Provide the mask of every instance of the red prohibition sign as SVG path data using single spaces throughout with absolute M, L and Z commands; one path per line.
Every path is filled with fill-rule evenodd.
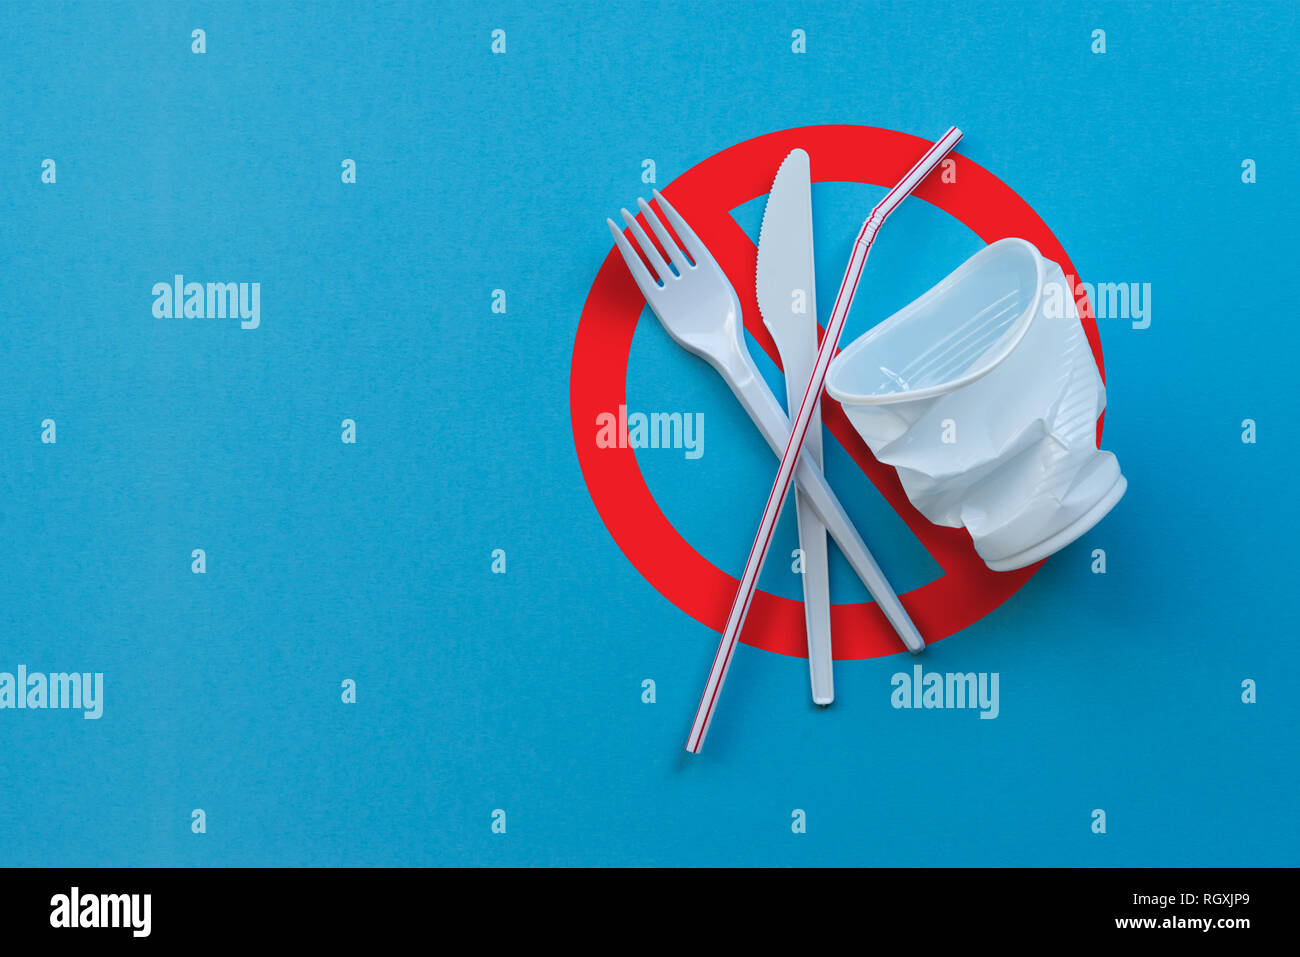
M 633 448 L 598 448 L 593 439 L 597 416 L 625 404 L 627 367 L 633 335 L 646 302 L 613 247 L 596 275 L 580 318 L 571 365 L 571 415 L 578 460 L 594 504 L 617 545 L 648 582 L 686 614 L 721 632 L 739 581 L 705 559 L 676 530 L 657 505 L 640 472 Z M 779 367 L 779 358 L 759 314 L 754 289 L 756 247 L 729 213 L 736 207 L 767 193 L 780 162 L 795 147 L 811 154 L 813 182 L 851 182 L 888 187 L 897 181 L 931 144 L 915 136 L 880 128 L 828 124 L 763 135 L 726 149 L 683 173 L 663 193 L 693 228 L 732 281 L 741 303 L 746 330 Z M 928 644 L 953 634 L 992 612 L 1025 584 L 1042 563 L 1011 572 L 993 572 L 980 560 L 966 531 L 931 524 L 908 501 L 894 470 L 877 462 L 835 401 L 823 396 L 823 422 L 944 571 L 942 576 L 900 597 Z M 954 152 L 956 182 L 943 183 L 934 175 L 913 194 L 957 218 L 987 243 L 1011 236 L 1029 240 L 1071 278 L 1078 310 L 1099 369 L 1104 371 L 1096 321 L 1074 268 L 1053 233 L 1024 200 L 987 170 Z M 781 654 L 807 657 L 802 602 L 758 591 L 741 638 L 746 644 Z M 834 657 L 841 660 L 896 654 L 904 649 L 875 602 L 832 606 Z M 870 545 L 871 529 L 861 530 Z

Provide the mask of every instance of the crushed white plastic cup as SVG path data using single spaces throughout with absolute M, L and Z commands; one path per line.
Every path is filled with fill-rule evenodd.
M 831 364 L 825 386 L 880 461 L 895 467 L 910 501 L 930 522 L 968 529 L 978 554 L 993 571 L 1009 571 L 1038 562 L 1086 533 L 1122 498 L 1127 484 L 1114 455 L 1097 448 L 1096 422 L 1105 406 L 1105 390 L 1061 267 L 1023 239 L 1008 238 L 985 247 L 929 291 L 846 347 Z M 1053 283 L 1064 294 L 1049 296 Z

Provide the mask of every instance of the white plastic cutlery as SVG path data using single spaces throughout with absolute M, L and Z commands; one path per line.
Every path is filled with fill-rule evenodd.
M 765 325 L 773 339 L 784 368 L 788 409 L 797 409 L 812 374 L 818 347 L 812 224 L 810 160 L 806 151 L 797 148 L 781 163 L 768 196 L 759 236 L 755 287 L 758 305 Z M 834 699 L 827 539 L 825 527 L 801 487 L 796 498 L 799 543 L 802 556 L 804 605 L 812 698 L 816 704 L 829 705 Z M 805 454 L 821 467 L 822 445 L 820 406 L 818 402 L 804 444 Z
M 822 391 L 828 369 L 853 301 L 862 272 L 879 229 L 901 202 L 917 188 L 963 137 L 959 128 L 952 127 L 933 145 L 874 208 L 859 232 L 816 358 L 813 372 L 792 422 L 790 438 L 786 446 L 755 537 L 687 742 L 688 752 L 698 753 L 703 744 L 753 596 L 779 514 L 795 474 L 796 466 L 803 463 L 802 446 Z
M 631 274 L 666 331 L 681 346 L 705 359 L 721 374 L 775 452 L 785 450 L 791 433 L 788 418 L 760 375 L 744 343 L 739 301 L 729 280 L 699 238 L 657 190 L 652 194 L 683 244 L 679 246 L 644 199 L 638 201 L 639 208 L 674 265 L 671 269 L 642 227 L 626 209 L 621 214 L 646 263 L 612 220 L 606 220 L 619 250 Z M 819 517 L 909 650 L 919 652 L 925 644 L 820 470 L 805 454 L 791 468 Z M 660 281 L 646 267 L 648 261 Z

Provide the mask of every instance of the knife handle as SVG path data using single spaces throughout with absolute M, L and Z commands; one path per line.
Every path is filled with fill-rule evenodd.
M 828 543 L 825 525 L 816 514 L 807 495 L 801 488 L 797 488 L 796 507 L 800 547 L 803 551 L 804 565 L 803 582 L 805 627 L 807 638 L 812 699 L 818 705 L 829 705 L 834 699 L 833 658 L 827 559 Z

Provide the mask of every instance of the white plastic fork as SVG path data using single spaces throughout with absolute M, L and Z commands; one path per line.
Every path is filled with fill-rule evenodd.
M 640 211 L 673 263 L 671 268 L 636 219 L 625 208 L 621 213 L 637 246 L 659 278 L 658 282 L 613 219 L 606 219 L 616 244 L 634 280 L 670 337 L 684 348 L 706 360 L 724 378 L 774 452 L 781 456 L 791 434 L 790 424 L 786 414 L 762 378 L 744 342 L 739 302 L 731 283 L 700 239 L 657 189 L 652 194 L 682 243 L 680 247 L 644 198 L 637 201 Z M 817 465 L 805 453 L 799 459 L 794 478 L 909 652 L 920 653 L 925 643 Z

